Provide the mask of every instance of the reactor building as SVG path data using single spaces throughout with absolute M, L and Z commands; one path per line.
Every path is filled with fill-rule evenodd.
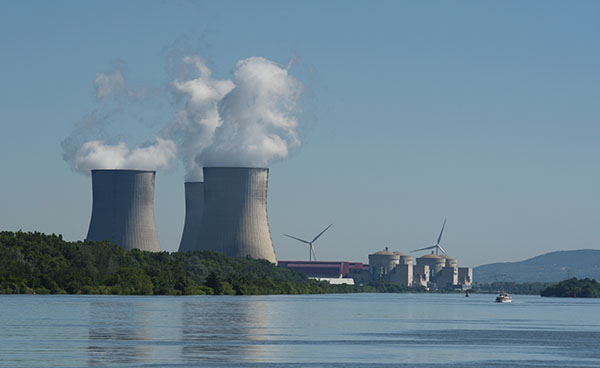
M 180 253 L 195 249 L 199 234 L 200 227 L 202 222 L 204 203 L 204 182 L 185 182 L 185 216 L 184 227 L 179 248 Z
M 267 214 L 267 206 L 268 168 L 220 167 L 205 167 L 203 171 L 204 175 L 204 198 L 202 219 L 196 242 L 193 250 L 210 250 L 223 253 L 231 257 L 249 257 L 257 259 L 265 259 L 273 263 L 277 263 L 270 232 Z
M 375 279 L 382 278 L 403 287 L 425 287 L 429 289 L 467 289 L 471 287 L 473 278 L 472 267 L 459 267 L 456 259 L 446 255 L 440 256 L 433 254 L 429 254 L 416 258 L 416 264 L 413 265 L 413 257 L 401 252 L 392 252 L 387 249 L 379 251 L 369 255 L 369 269 L 371 279 Z
M 93 199 L 91 219 L 86 239 L 97 241 L 107 241 L 114 242 L 127 250 L 136 249 L 147 251 L 160 251 L 154 216 L 154 199 L 155 171 L 135 170 L 92 170 L 92 183 Z

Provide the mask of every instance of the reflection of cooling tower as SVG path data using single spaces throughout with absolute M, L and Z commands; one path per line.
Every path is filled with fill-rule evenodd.
M 135 248 L 148 251 L 160 251 L 154 217 L 154 193 L 155 171 L 127 170 L 92 170 L 93 201 L 92 214 L 87 239 L 98 241 L 106 240 L 117 243 L 124 248 L 128 250 Z
M 185 182 L 185 210 L 186 210 L 184 226 L 182 237 L 179 248 L 179 252 L 194 250 L 198 237 L 203 213 L 204 195 L 204 182 Z
M 244 257 L 248 256 L 258 259 L 265 259 L 275 263 L 276 259 L 269 228 L 267 216 L 267 192 L 268 168 L 209 167 L 205 167 L 204 172 L 204 206 L 203 219 L 196 249 L 201 250 L 212 250 L 220 252 L 232 257 Z

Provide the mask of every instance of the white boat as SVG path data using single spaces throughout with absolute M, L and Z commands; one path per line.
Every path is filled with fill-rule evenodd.
M 508 303 L 512 302 L 512 298 L 509 293 L 503 292 L 499 292 L 501 293 L 497 296 L 495 301 L 499 303 Z

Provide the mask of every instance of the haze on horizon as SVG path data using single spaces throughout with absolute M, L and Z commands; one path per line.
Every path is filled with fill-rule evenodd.
M 183 104 L 167 89 L 173 80 L 185 80 L 186 70 L 176 63 L 193 54 L 203 58 L 214 82 L 232 80 L 237 61 L 257 57 L 274 62 L 303 84 L 297 119 L 298 146 L 270 166 L 268 214 L 276 255 L 283 260 L 307 258 L 306 247 L 282 235 L 286 232 L 306 239 L 331 223 L 335 224 L 315 245 L 319 260 L 367 261 L 368 254 L 387 247 L 405 252 L 434 244 L 444 219 L 448 219 L 441 246 L 463 266 L 524 259 L 555 250 L 600 248 L 595 245 L 600 174 L 596 168 L 600 152 L 599 137 L 600 95 L 600 27 L 597 20 L 599 2 L 471 2 L 431 4 L 389 1 L 376 2 L 234 2 L 143 1 L 90 3 L 29 1 L 5 3 L 0 14 L 0 38 L 3 48 L 0 124 L 0 229 L 61 233 L 69 241 L 85 237 L 91 214 L 91 180 L 76 173 L 62 160 L 61 143 L 77 125 L 101 121 L 96 137 L 115 137 L 132 145 L 159 136 Z M 169 165 L 157 164 L 155 214 L 161 249 L 175 252 L 179 244 L 184 218 L 183 185 L 186 169 L 179 159 Z M 174 157 L 173 147 L 157 140 L 170 160 Z M 108 86 L 128 87 L 105 99 Z M 224 82 L 223 93 L 232 88 Z

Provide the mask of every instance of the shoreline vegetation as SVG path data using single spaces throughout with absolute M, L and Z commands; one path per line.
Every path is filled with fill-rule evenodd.
M 572 297 L 595 298 L 600 298 L 600 283 L 593 279 L 588 278 L 582 279 L 572 278 L 549 286 L 541 291 L 540 295 L 544 297 Z
M 520 283 L 516 282 L 493 282 L 491 283 L 475 283 L 470 291 L 471 293 L 492 294 L 497 294 L 502 291 L 517 295 L 540 295 L 541 291 L 553 283 L 529 282 Z
M 420 290 L 404 288 L 382 280 L 378 280 L 368 285 L 335 285 L 310 279 L 294 271 L 277 266 L 265 260 L 241 258 L 231 258 L 217 252 L 203 251 L 181 253 L 129 251 L 108 242 L 83 241 L 69 242 L 63 240 L 61 235 L 48 235 L 37 232 L 5 232 L 0 232 L 0 294 L 102 294 L 125 295 L 258 295 L 281 294 L 361 293 L 376 292 L 419 292 Z
M 105 242 L 83 241 L 67 242 L 59 235 L 48 235 L 38 232 L 17 232 L 1 231 L 0 236 L 0 294 L 66 294 L 145 295 L 262 295 L 287 294 L 362 293 L 414 293 L 425 292 L 425 288 L 413 288 L 401 287 L 382 279 L 376 280 L 366 285 L 332 285 L 327 282 L 314 280 L 287 268 L 278 267 L 268 261 L 245 258 L 231 258 L 219 253 L 208 251 L 199 251 L 183 253 L 127 251 L 116 244 Z M 556 284 L 503 282 L 473 285 L 472 293 L 495 293 L 501 290 L 516 294 L 569 297 L 600 297 L 600 284 L 595 280 L 573 278 Z M 436 291 L 447 293 L 462 291 Z

